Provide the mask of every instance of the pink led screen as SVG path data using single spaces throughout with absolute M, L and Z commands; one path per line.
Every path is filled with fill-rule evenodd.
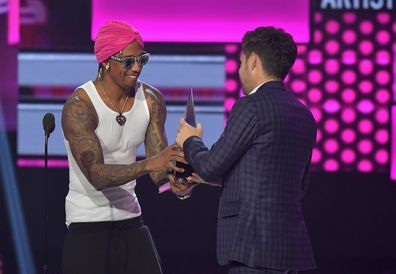
M 20 2 L 17 0 L 9 0 L 8 3 L 9 12 L 8 13 L 8 42 L 10 45 L 14 45 L 20 42 L 20 38 L 19 28 L 20 24 L 19 16 L 20 10 Z
M 391 12 L 383 11 L 378 12 L 342 11 L 333 12 L 315 11 L 313 16 L 314 22 L 312 29 L 314 40 L 309 46 L 306 54 L 302 54 L 298 57 L 301 61 L 294 66 L 289 76 L 291 88 L 299 98 L 307 99 L 306 104 L 311 110 L 318 124 L 318 136 L 312 166 L 312 170 L 324 170 L 329 172 L 346 171 L 371 172 L 387 172 L 390 158 L 389 144 L 390 138 L 389 129 L 390 115 L 389 111 L 392 100 L 392 55 L 390 37 L 396 33 L 389 21 L 395 21 L 396 17 Z M 294 87 L 296 79 L 306 82 L 306 91 L 296 91 Z M 391 161 L 392 175 L 396 178 L 396 165 Z M 396 120 L 393 115 L 392 121 Z
M 275 0 L 251 0 L 247 2 L 242 0 L 220 0 L 216 1 L 210 0 L 147 0 L 138 5 L 135 1 L 109 0 L 92 0 L 92 39 L 96 34 L 98 29 L 104 22 L 114 19 L 128 21 L 140 31 L 146 41 L 151 42 L 240 42 L 243 35 L 246 31 L 262 25 L 273 25 L 284 29 L 293 35 L 294 39 L 299 43 L 309 43 L 309 0 L 303 0 L 298 1 L 290 0 L 281 1 Z

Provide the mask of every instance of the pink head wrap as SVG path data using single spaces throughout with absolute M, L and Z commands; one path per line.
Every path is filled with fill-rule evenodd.
M 119 21 L 108 21 L 100 28 L 96 36 L 94 50 L 98 63 L 102 63 L 110 57 L 115 54 L 127 47 L 131 43 L 135 41 L 142 47 L 144 48 L 144 43 L 142 38 L 139 32 L 132 26 L 125 22 Z

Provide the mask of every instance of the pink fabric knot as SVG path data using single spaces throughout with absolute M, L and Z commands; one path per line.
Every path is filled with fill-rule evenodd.
M 105 23 L 99 30 L 96 36 L 94 50 L 98 63 L 102 63 L 113 55 L 119 52 L 125 48 L 131 43 L 135 41 L 144 49 L 144 43 L 142 38 L 140 34 L 134 27 L 127 23 L 122 21 L 117 21 L 113 20 Z

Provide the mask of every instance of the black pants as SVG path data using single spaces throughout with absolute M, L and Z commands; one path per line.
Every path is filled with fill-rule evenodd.
M 229 270 L 228 274 L 298 274 L 298 272 L 297 271 L 279 270 L 274 269 L 262 268 L 257 267 L 257 268 L 250 267 L 241 263 L 237 262 L 233 262 L 229 264 Z
M 157 252 L 150 233 L 148 227 L 144 225 L 141 217 L 121 221 L 107 222 L 98 222 L 76 223 L 70 224 L 69 229 L 64 241 L 63 260 L 63 274 L 160 274 L 162 273 Z

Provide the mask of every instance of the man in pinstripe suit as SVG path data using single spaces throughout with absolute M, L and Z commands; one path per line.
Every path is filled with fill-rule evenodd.
M 229 265 L 229 273 L 294 273 L 316 267 L 309 237 L 303 216 L 301 202 L 307 187 L 311 156 L 316 137 L 316 124 L 310 111 L 287 90 L 283 82 L 296 58 L 297 48 L 291 36 L 282 30 L 271 27 L 260 27 L 245 34 L 242 42 L 243 48 L 239 73 L 245 97 L 239 99 L 234 106 L 223 134 L 209 150 L 202 141 L 202 127 L 193 128 L 181 119 L 176 142 L 183 147 L 186 158 L 198 174 L 193 176 L 193 181 L 199 181 L 199 177 L 208 182 L 221 178 L 223 188 L 219 204 L 217 238 L 217 252 L 218 262 L 222 265 Z M 180 192 L 190 188 L 171 180 L 173 192 Z

